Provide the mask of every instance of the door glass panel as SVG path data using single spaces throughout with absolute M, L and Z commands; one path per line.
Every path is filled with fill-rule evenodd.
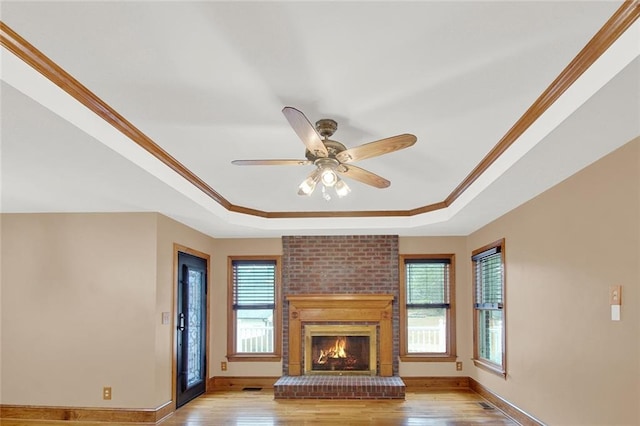
M 188 302 L 188 309 L 187 316 L 188 320 L 187 365 L 187 387 L 191 387 L 195 384 L 200 383 L 203 375 L 201 362 L 202 356 L 201 350 L 202 350 L 203 333 L 202 326 L 203 322 L 202 315 L 202 292 L 201 290 L 204 279 L 203 272 L 189 269 L 188 278 L 188 294 L 187 298 Z

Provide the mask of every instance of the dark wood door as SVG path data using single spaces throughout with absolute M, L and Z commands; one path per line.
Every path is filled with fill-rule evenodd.
M 180 407 L 206 391 L 206 323 L 207 313 L 206 309 L 207 279 L 206 273 L 207 269 L 206 260 L 197 257 L 192 255 L 180 252 L 178 256 L 178 288 L 177 295 L 178 299 L 177 326 L 177 359 L 176 404 Z

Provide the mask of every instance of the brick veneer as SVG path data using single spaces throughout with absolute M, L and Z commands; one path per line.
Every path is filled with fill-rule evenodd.
M 398 282 L 399 277 L 398 264 L 398 235 L 364 235 L 361 236 L 282 236 L 283 250 L 282 267 L 283 265 L 282 288 L 283 298 L 289 295 L 320 294 L 393 294 L 395 299 L 393 305 L 393 374 L 398 375 L 399 337 Z M 283 300 L 283 375 L 289 371 L 288 347 L 289 329 L 288 325 L 289 311 L 287 303 Z

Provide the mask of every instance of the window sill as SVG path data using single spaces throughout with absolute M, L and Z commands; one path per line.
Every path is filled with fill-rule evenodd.
M 501 366 L 484 360 L 478 359 L 472 359 L 475 366 L 484 370 L 502 377 L 506 380 L 507 373 L 505 369 Z
M 233 354 L 225 356 L 229 362 L 280 362 L 282 358 L 279 354 Z
M 400 360 L 403 362 L 455 362 L 458 356 L 446 354 L 411 354 L 409 355 L 405 354 L 400 356 Z

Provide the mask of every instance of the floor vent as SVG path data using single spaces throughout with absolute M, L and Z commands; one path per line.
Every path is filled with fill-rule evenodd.
M 492 410 L 495 408 L 489 404 L 485 402 L 480 402 L 478 403 L 483 409 L 488 410 Z
M 241 390 L 246 391 L 261 391 L 262 389 L 262 387 L 245 387 Z

